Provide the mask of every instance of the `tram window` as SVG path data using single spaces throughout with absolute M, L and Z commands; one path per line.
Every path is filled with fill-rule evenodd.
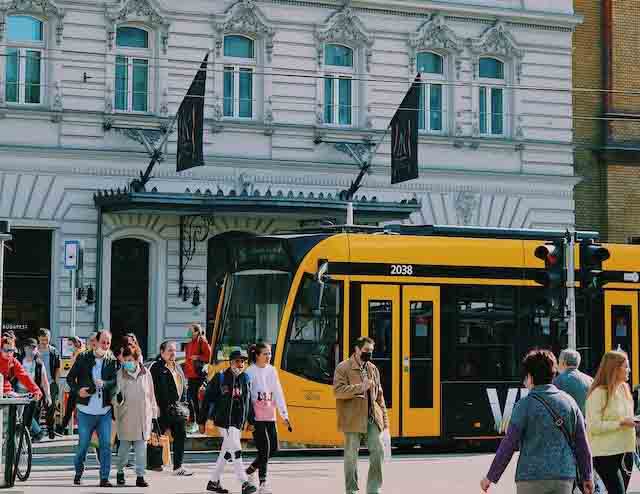
M 270 342 L 273 346 L 271 353 L 275 354 L 275 346 L 282 313 L 288 294 L 291 282 L 290 274 L 276 271 L 260 270 L 253 270 L 235 273 L 229 277 L 225 289 L 224 304 L 222 314 L 222 333 L 216 351 L 217 360 L 226 360 L 233 349 L 239 347 L 246 350 L 251 344 L 260 341 Z
M 410 408 L 431 408 L 433 404 L 433 302 L 411 301 L 410 306 L 410 387 Z
M 456 373 L 456 378 L 464 380 L 506 380 L 517 379 L 516 351 L 517 331 L 515 308 L 515 289 L 511 287 L 474 286 L 459 288 L 457 294 Z
M 386 406 L 389 408 L 393 408 L 393 395 L 392 391 L 393 377 L 393 305 L 391 300 L 370 300 L 369 305 L 368 336 L 373 339 L 375 344 L 372 359 L 373 363 L 378 367 L 380 374 Z
M 314 312 L 319 299 L 319 285 L 310 277 L 305 277 L 297 296 L 282 364 L 282 368 L 294 374 L 320 383 L 332 384 L 335 367 L 341 359 L 342 325 L 342 285 L 335 283 L 325 284 L 320 314 Z

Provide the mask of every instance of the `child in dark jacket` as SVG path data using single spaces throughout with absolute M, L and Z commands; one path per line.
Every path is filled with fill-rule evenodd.
M 230 492 L 222 486 L 220 480 L 226 461 L 231 460 L 238 478 L 242 485 L 242 494 L 252 494 L 256 492 L 257 488 L 249 482 L 242 461 L 240 436 L 247 423 L 252 423 L 251 391 L 249 377 L 243 373 L 247 357 L 239 350 L 231 351 L 229 368 L 216 374 L 208 384 L 200 416 L 198 421 L 202 429 L 206 423 L 207 419 L 211 419 L 218 428 L 223 439 L 221 449 L 207 486 L 207 491 L 222 494 Z

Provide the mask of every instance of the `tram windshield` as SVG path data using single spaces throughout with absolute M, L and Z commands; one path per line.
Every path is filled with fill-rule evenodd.
M 292 277 L 288 272 L 272 270 L 248 270 L 229 274 L 226 282 L 220 326 L 221 330 L 216 349 L 217 360 L 227 360 L 231 351 L 239 347 L 245 350 L 252 344 L 258 341 L 266 341 L 274 345 L 277 340 L 279 326 L 283 311 L 291 285 Z

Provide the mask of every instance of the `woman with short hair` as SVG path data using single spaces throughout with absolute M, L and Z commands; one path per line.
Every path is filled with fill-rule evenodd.
M 583 484 L 583 492 L 589 494 L 593 492 L 591 453 L 586 438 L 584 419 L 574 399 L 551 384 L 557 370 L 556 357 L 549 350 L 532 350 L 523 359 L 524 384 L 530 393 L 515 404 L 506 436 L 502 441 L 487 475 L 481 482 L 481 489 L 487 493 L 492 483 L 497 483 L 504 472 L 519 445 L 520 451 L 515 479 L 518 494 L 571 494 L 576 480 L 576 466 Z

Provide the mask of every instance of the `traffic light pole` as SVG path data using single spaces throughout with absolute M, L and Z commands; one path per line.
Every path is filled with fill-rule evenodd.
M 576 315 L 575 276 L 575 232 L 567 232 L 567 241 L 565 242 L 567 265 L 566 267 L 567 271 L 566 281 L 567 279 L 567 299 L 568 321 L 568 347 L 571 349 L 577 349 Z

